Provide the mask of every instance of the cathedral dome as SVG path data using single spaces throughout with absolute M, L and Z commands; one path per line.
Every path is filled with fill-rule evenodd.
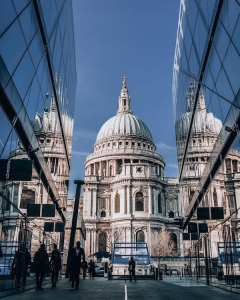
M 153 139 L 150 131 L 145 123 L 131 113 L 130 102 L 131 101 L 126 84 L 126 77 L 124 76 L 123 84 L 118 101 L 119 101 L 119 108 L 117 112 L 117 115 L 111 118 L 103 124 L 97 136 L 96 143 L 103 139 L 115 137 L 133 137 L 145 139 L 153 143 Z
M 111 118 L 107 121 L 104 124 L 101 128 L 99 132 L 97 137 L 97 141 L 101 140 L 101 139 L 114 137 L 119 136 L 132 136 L 146 139 L 152 141 L 152 136 L 150 131 L 145 123 L 131 113 L 121 113 Z

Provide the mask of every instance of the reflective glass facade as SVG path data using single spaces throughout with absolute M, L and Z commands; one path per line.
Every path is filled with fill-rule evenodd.
M 189 276 L 204 277 L 217 284 L 225 284 L 234 288 L 239 289 L 239 267 L 228 254 L 234 252 L 232 245 L 240 239 L 239 229 L 239 209 L 240 205 L 239 190 L 239 157 L 240 93 L 239 71 L 240 67 L 240 45 L 239 41 L 240 29 L 240 3 L 236 0 L 197 1 L 183 0 L 180 4 L 179 18 L 173 70 L 173 98 L 175 117 L 177 149 L 180 183 L 180 190 L 183 218 L 183 229 L 187 232 L 188 223 L 197 220 L 197 209 L 201 207 L 209 207 L 211 213 L 209 221 L 202 219 L 208 226 L 208 234 L 200 233 L 196 236 L 192 236 L 192 240 L 185 254 L 190 257 L 190 263 L 186 271 Z M 218 207 L 223 209 L 223 217 L 214 220 L 211 207 Z M 226 254 L 226 260 L 220 260 L 220 252 Z M 226 249 L 222 252 L 223 244 Z
M 44 231 L 44 221 L 65 222 L 65 216 L 62 208 L 67 206 L 67 190 L 69 177 L 76 84 L 75 50 L 73 25 L 72 4 L 71 0 L 1 0 L 0 5 L 0 243 L 2 255 L 0 259 L 0 294 L 15 287 L 15 280 L 10 280 L 11 264 L 16 251 L 22 243 L 32 256 L 43 241 L 46 245 L 49 252 L 54 242 L 63 250 L 63 233 Z M 36 218 L 26 217 L 28 204 L 39 204 L 42 210 L 42 204 L 55 204 L 56 209 L 55 216 L 49 219 L 44 217 Z M 26 169 L 26 165 L 17 170 L 20 175 L 13 180 L 10 175 L 11 160 L 32 161 L 32 175 L 29 181 L 20 180 Z M 29 268 L 27 274 L 33 273 Z

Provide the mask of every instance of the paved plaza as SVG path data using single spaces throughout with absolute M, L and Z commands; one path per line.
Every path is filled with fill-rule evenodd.
M 136 282 L 127 282 L 125 287 L 125 281 L 121 280 L 109 280 L 102 278 L 96 278 L 93 280 L 88 279 L 84 280 L 80 280 L 79 290 L 71 289 L 68 279 L 62 279 L 59 281 L 56 289 L 52 289 L 50 284 L 46 284 L 43 291 L 37 291 L 34 289 L 26 291 L 4 298 L 10 300 L 33 300 L 48 299 L 71 300 L 77 299 L 112 300 L 125 299 L 132 300 L 132 299 L 145 300 L 157 299 L 164 300 L 183 300 L 208 299 L 215 300 L 219 299 L 224 300 L 235 299 L 239 299 L 239 294 L 226 291 L 222 289 L 209 286 L 188 279 L 170 278 L 166 278 L 162 281 L 150 280 L 140 280 Z M 125 291 L 125 290 L 127 290 L 127 296 Z

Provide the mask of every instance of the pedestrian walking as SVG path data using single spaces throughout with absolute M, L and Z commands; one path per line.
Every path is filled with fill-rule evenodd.
M 77 290 L 79 285 L 79 280 L 80 268 L 83 261 L 85 261 L 85 254 L 84 249 L 80 247 L 81 243 L 79 241 L 76 243 L 76 247 L 72 249 L 71 254 L 70 273 L 70 279 L 72 283 L 72 288 L 74 288 L 74 284 L 76 281 L 76 285 L 75 286 Z
M 14 259 L 12 265 L 12 269 L 16 279 L 16 283 L 17 287 L 25 287 L 26 283 L 27 269 L 28 265 L 30 265 L 31 261 L 31 257 L 29 251 L 26 249 L 24 244 L 21 244 L 19 250 L 16 251 Z
M 91 259 L 88 265 L 89 265 L 89 267 L 90 279 L 94 279 L 95 271 L 95 264 L 93 260 Z
M 40 248 L 37 250 L 34 256 L 34 261 L 36 276 L 36 289 L 39 290 L 43 290 L 42 285 L 43 279 L 46 272 L 47 274 L 47 272 L 49 268 L 49 262 L 48 255 L 45 249 L 45 244 L 41 244 Z
M 84 279 L 86 279 L 86 274 L 88 266 L 87 261 L 84 260 L 82 263 L 81 268 L 82 266 L 83 278 Z
M 130 277 L 130 282 L 132 282 L 132 277 L 133 275 L 135 279 L 135 283 L 136 281 L 135 268 L 136 264 L 134 260 L 133 261 L 133 257 L 131 257 L 129 261 L 129 265 L 128 269 Z
M 59 275 L 59 271 L 61 270 L 61 254 L 59 250 L 58 251 L 57 246 L 58 245 L 54 244 L 54 249 L 51 254 L 50 264 L 51 274 L 52 288 L 56 287 L 56 283 L 58 279 Z

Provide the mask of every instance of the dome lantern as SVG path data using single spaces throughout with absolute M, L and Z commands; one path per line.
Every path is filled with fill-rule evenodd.
M 117 114 L 127 113 L 131 113 L 130 102 L 131 99 L 130 98 L 126 84 L 126 79 L 128 78 L 124 75 L 122 78 L 123 80 L 122 87 L 118 101 L 119 103 L 119 108 L 117 112 Z

